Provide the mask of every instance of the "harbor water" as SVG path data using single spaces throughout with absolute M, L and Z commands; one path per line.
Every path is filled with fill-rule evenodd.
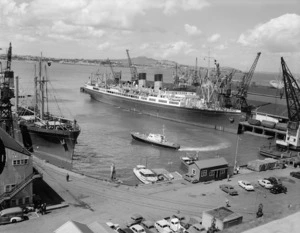
M 51 102 L 49 107 L 50 111 L 60 114 L 72 119 L 76 119 L 81 128 L 81 132 L 75 150 L 73 165 L 74 171 L 102 179 L 109 179 L 111 164 L 115 165 L 117 178 L 126 182 L 136 182 L 132 169 L 139 164 L 143 164 L 150 168 L 164 168 L 169 171 L 182 173 L 180 158 L 188 153 L 193 154 L 198 153 L 200 159 L 214 158 L 218 156 L 223 157 L 233 166 L 235 159 L 240 166 L 254 159 L 261 158 L 258 152 L 260 146 L 267 143 L 267 139 L 250 135 L 237 135 L 160 119 L 140 114 L 92 100 L 89 95 L 80 92 L 80 88 L 88 79 L 92 72 L 110 72 L 109 68 L 105 67 L 82 65 L 74 65 L 54 63 L 47 68 L 49 82 L 48 89 L 53 89 L 55 101 Z M 19 77 L 20 95 L 34 94 L 34 63 L 13 60 L 12 65 L 15 75 Z M 182 145 L 179 151 L 159 147 L 135 141 L 131 137 L 130 132 L 135 131 L 146 133 L 162 133 L 163 126 L 168 140 Z M 153 81 L 154 73 L 162 73 L 164 82 L 172 82 L 172 70 L 148 68 L 141 71 L 147 73 L 147 80 Z M 122 68 L 122 80 L 130 80 L 130 68 Z M 268 83 L 276 74 L 256 78 L 262 82 Z M 20 102 L 24 104 L 25 97 Z M 116 67 L 115 72 L 121 69 Z M 56 100 L 59 108 L 57 108 Z

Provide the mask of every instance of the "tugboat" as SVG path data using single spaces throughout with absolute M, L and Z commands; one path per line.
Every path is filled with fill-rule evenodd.
M 180 147 L 180 145 L 179 144 L 167 141 L 165 135 L 164 136 L 164 131 L 163 129 L 163 134 L 152 134 L 154 133 L 145 134 L 137 132 L 131 132 L 131 135 L 133 139 L 151 144 L 164 147 L 178 150 Z

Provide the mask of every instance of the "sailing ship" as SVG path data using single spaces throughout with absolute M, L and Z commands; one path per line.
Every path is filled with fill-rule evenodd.
M 33 107 L 19 106 L 18 95 L 18 91 L 16 91 L 16 113 L 17 125 L 20 133 L 19 138 L 23 143 L 24 147 L 38 157 L 60 167 L 68 168 L 72 168 L 72 163 L 75 145 L 77 143 L 77 139 L 80 133 L 80 128 L 76 121 L 65 118 L 64 117 L 55 115 L 49 112 L 49 96 L 47 71 L 46 68 L 49 63 L 45 63 L 44 75 L 42 68 L 43 62 L 41 57 L 38 64 L 38 75 L 35 75 L 34 81 L 35 85 L 35 94 L 34 105 Z

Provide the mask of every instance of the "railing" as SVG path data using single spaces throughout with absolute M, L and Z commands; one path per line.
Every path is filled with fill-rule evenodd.
M 37 178 L 41 178 L 42 176 L 41 174 L 34 172 L 27 177 L 20 183 L 14 187 L 14 189 L 8 192 L 4 192 L 4 193 L 0 195 L 0 204 L 4 201 L 10 199 L 23 189 L 23 188 L 33 180 Z

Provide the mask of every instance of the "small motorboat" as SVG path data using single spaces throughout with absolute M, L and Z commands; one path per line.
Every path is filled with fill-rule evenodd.
M 133 171 L 136 176 L 141 182 L 145 184 L 149 184 L 154 183 L 158 181 L 158 175 L 154 172 L 151 170 L 146 168 L 146 166 L 142 165 L 137 165 L 133 170 Z
M 131 132 L 131 135 L 133 139 L 144 142 L 168 148 L 170 148 L 178 150 L 180 147 L 180 145 L 179 144 L 167 141 L 165 136 L 163 135 L 165 134 L 155 134 L 151 133 L 147 135 L 148 134 L 145 134 L 137 132 Z
M 276 89 L 282 89 L 284 87 L 284 83 L 282 81 L 276 80 L 272 80 L 269 82 L 271 86 L 272 87 Z

